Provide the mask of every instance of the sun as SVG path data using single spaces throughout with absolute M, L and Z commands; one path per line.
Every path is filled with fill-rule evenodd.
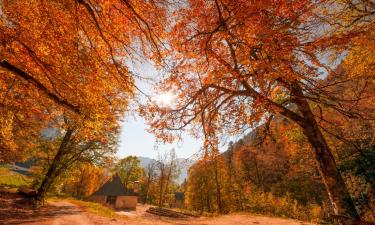
M 164 93 L 160 93 L 154 96 L 156 97 L 154 98 L 157 104 L 162 107 L 172 107 L 175 99 L 175 95 L 171 92 L 162 92 Z

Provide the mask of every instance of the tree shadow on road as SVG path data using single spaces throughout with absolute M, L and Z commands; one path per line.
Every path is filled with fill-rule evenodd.
M 77 208 L 73 206 L 55 206 L 47 204 L 37 208 L 34 205 L 31 199 L 26 198 L 22 196 L 17 193 L 12 193 L 0 192 L 0 224 L 17 224 L 39 222 L 56 217 L 66 215 L 73 215 L 82 213 L 82 211 Z

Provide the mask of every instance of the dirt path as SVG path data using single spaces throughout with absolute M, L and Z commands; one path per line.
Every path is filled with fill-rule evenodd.
M 233 214 L 210 218 L 205 217 L 184 219 L 175 219 L 157 216 L 147 213 L 146 210 L 149 206 L 139 204 L 136 211 L 124 212 L 118 212 L 127 218 L 122 218 L 114 219 L 102 217 L 91 213 L 85 212 L 82 208 L 67 201 L 51 202 L 44 206 L 35 210 L 30 201 L 15 193 L 0 193 L 0 224 L 5 224 L 10 225 L 14 224 L 35 225 L 312 225 L 311 223 L 303 222 L 294 220 L 251 215 L 247 214 Z
M 37 209 L 33 206 L 32 201 L 16 193 L 12 193 L 8 191 L 0 191 L 0 224 L 5 224 L 10 225 L 17 224 L 40 225 L 98 225 L 102 224 L 111 225 L 115 222 L 108 218 L 103 218 L 86 212 L 81 208 L 67 201 L 51 202 Z
M 239 214 L 241 213 L 219 216 L 210 218 L 206 217 L 183 219 L 172 219 L 164 217 L 153 215 L 146 212 L 148 205 L 137 204 L 137 211 L 123 212 L 118 213 L 128 217 L 125 224 L 134 225 L 314 225 L 311 223 L 288 219 L 267 217 L 265 216 L 258 216 L 246 214 Z
M 221 216 L 213 218 L 206 218 L 182 219 L 170 219 L 159 217 L 155 217 L 131 218 L 127 219 L 125 224 L 138 225 L 314 225 L 310 223 L 293 220 L 288 219 L 274 218 L 260 216 L 244 215 L 240 215 L 236 214 L 234 215 L 229 215 Z
M 24 223 L 22 224 L 33 225 L 69 225 L 73 224 L 86 225 L 92 225 L 96 224 L 92 222 L 91 221 L 86 214 L 86 213 L 79 208 L 75 205 L 69 202 L 61 201 L 63 202 L 52 202 L 48 204 L 53 207 L 54 207 L 55 211 L 54 209 L 53 216 L 50 218 L 48 218 L 44 221 L 40 221 L 29 223 Z

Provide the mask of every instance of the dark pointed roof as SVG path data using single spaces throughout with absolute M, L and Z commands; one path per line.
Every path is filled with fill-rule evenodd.
M 175 199 L 178 200 L 184 200 L 184 193 L 182 192 L 175 192 Z
M 93 194 L 93 196 L 136 196 L 139 195 L 132 190 L 126 188 L 121 181 L 120 177 L 116 174 L 115 175 Z

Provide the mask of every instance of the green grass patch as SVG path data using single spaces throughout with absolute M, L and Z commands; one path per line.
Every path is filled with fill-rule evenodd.
M 73 200 L 69 200 L 69 201 L 82 207 L 87 211 L 101 216 L 112 218 L 118 218 L 122 216 L 117 214 L 116 214 L 114 210 L 101 204 L 91 202 L 83 201 L 72 199 Z
M 0 167 L 0 176 L 5 175 L 9 175 L 11 172 L 8 168 L 2 167 Z
M 0 170 L 0 185 L 3 186 L 14 188 L 16 188 L 28 186 L 30 185 L 32 180 L 26 176 L 12 171 L 7 168 L 1 167 Z

